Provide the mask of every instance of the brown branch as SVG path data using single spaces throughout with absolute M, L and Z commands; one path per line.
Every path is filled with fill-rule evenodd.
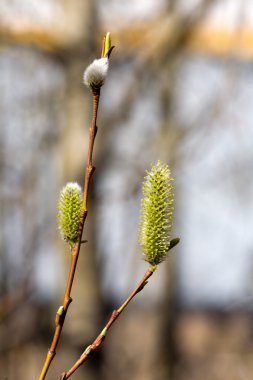
M 91 177 L 95 169 L 92 163 L 92 157 L 95 138 L 96 136 L 97 128 L 96 124 L 99 100 L 100 94 L 100 90 L 98 90 L 93 92 L 93 110 L 92 121 L 91 126 L 89 132 L 89 145 L 86 164 L 84 185 L 83 192 L 84 194 L 81 212 L 80 220 L 79 233 L 78 238 L 74 246 L 71 251 L 71 261 L 69 274 L 66 288 L 63 300 L 63 304 L 58 310 L 56 314 L 55 321 L 55 330 L 52 342 L 47 354 L 39 379 L 40 380 L 44 380 L 46 376 L 48 370 L 53 359 L 56 354 L 56 349 L 59 341 L 67 311 L 70 304 L 72 302 L 71 293 L 77 263 L 82 239 L 83 228 L 87 215 L 87 206 L 88 194 L 90 182 Z
M 90 354 L 100 346 L 104 340 L 107 332 L 112 325 L 123 311 L 129 303 L 135 296 L 138 293 L 142 290 L 147 283 L 148 278 L 155 272 L 156 266 L 151 266 L 146 272 L 143 277 L 141 281 L 124 302 L 118 309 L 113 311 L 107 323 L 100 333 L 95 339 L 84 351 L 80 357 L 68 371 L 63 373 L 59 379 L 60 380 L 65 380 L 69 378 L 88 358 Z

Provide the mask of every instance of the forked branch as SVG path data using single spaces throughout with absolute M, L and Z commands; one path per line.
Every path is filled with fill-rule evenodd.
M 59 379 L 60 380 L 66 380 L 88 359 L 90 354 L 94 351 L 101 345 L 105 338 L 107 332 L 112 325 L 123 311 L 129 303 L 144 287 L 147 283 L 147 281 L 151 276 L 154 272 L 156 268 L 156 265 L 149 267 L 141 281 L 124 302 L 118 309 L 113 311 L 107 323 L 100 333 L 95 339 L 84 351 L 80 357 L 68 371 L 63 373 Z

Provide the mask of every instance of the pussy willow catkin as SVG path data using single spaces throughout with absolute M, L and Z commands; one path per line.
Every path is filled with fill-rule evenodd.
M 145 260 L 152 265 L 156 265 L 162 262 L 165 258 L 170 246 L 171 232 L 172 231 L 173 205 L 174 197 L 173 190 L 171 173 L 167 165 L 159 161 L 155 165 L 151 165 L 151 170 L 147 171 L 147 175 L 144 179 L 142 190 L 144 197 L 141 202 L 140 218 L 139 241 L 143 252 L 145 256 Z
M 58 225 L 60 232 L 61 236 L 65 241 L 69 243 L 71 247 L 74 245 L 78 237 L 80 220 L 80 215 L 83 198 L 83 194 L 81 188 L 77 183 L 70 182 L 61 190 L 58 203 L 58 213 L 57 217 Z

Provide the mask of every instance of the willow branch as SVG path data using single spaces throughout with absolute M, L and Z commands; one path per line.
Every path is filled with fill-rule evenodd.
M 86 161 L 85 176 L 83 191 L 84 196 L 81 211 L 79 231 L 78 238 L 74 246 L 71 251 L 71 260 L 69 274 L 65 292 L 62 306 L 58 310 L 56 314 L 55 321 L 55 330 L 51 345 L 49 349 L 40 375 L 39 380 L 44 380 L 53 359 L 56 354 L 56 350 L 61 334 L 67 312 L 69 306 L 72 301 L 71 295 L 71 291 L 73 283 L 78 259 L 80 248 L 82 241 L 82 236 L 84 225 L 87 215 L 87 204 L 89 187 L 91 178 L 93 173 L 95 169 L 92 163 L 92 157 L 95 138 L 96 136 L 97 128 L 96 124 L 99 100 L 100 94 L 100 90 L 95 90 L 97 91 L 93 91 L 93 108 L 92 121 L 91 126 L 89 132 L 89 145 L 87 157 Z
M 106 325 L 95 339 L 84 351 L 80 357 L 68 371 L 63 373 L 59 379 L 60 380 L 65 380 L 69 378 L 88 358 L 90 354 L 94 351 L 101 345 L 105 338 L 107 332 L 132 299 L 142 290 L 147 283 L 147 281 L 151 276 L 154 272 L 156 268 L 155 264 L 149 268 L 144 275 L 141 281 L 128 297 L 118 309 L 113 311 Z

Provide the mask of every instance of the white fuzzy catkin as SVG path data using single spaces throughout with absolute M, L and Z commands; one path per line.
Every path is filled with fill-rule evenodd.
M 99 59 L 95 59 L 86 69 L 83 76 L 83 80 L 85 85 L 93 90 L 99 89 L 104 83 L 104 82 L 106 78 L 109 66 L 109 61 L 108 57 L 104 57 Z

